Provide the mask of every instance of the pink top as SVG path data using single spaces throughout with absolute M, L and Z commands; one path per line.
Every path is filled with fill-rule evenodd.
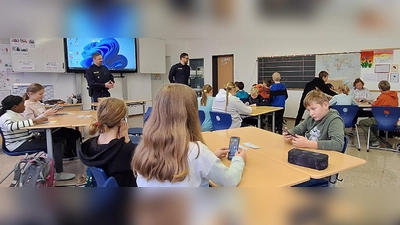
M 26 100 L 24 104 L 26 108 L 25 107 L 25 111 L 22 114 L 25 119 L 32 119 L 39 118 L 44 116 L 43 114 L 46 110 L 44 105 L 42 103 L 38 102 L 34 102 L 27 100 Z

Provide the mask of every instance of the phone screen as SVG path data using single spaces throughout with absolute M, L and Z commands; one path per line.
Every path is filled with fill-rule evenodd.
M 289 132 L 289 130 L 285 129 L 284 128 L 284 132 L 285 132 L 294 137 L 295 137 L 295 134 Z
M 238 137 L 231 137 L 230 140 L 229 146 L 229 150 L 228 159 L 230 160 L 232 159 L 239 148 L 240 138 Z

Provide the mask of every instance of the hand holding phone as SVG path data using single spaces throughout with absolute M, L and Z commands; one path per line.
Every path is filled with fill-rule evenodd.
M 288 129 L 285 127 L 283 130 L 283 132 L 293 137 L 296 137 L 296 135 L 292 133 L 290 133 Z
M 232 159 L 235 155 L 235 154 L 238 150 L 239 149 L 240 137 L 236 137 L 232 136 L 230 139 L 229 148 L 228 159 L 231 160 L 232 160 Z

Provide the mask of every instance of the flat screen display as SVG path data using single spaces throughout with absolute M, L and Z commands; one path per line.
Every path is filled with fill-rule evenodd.
M 65 38 L 64 40 L 66 56 L 67 72 L 84 72 L 93 64 L 92 55 L 93 53 L 98 52 L 103 56 L 103 65 L 107 67 L 112 72 L 137 72 L 136 42 L 135 38 Z

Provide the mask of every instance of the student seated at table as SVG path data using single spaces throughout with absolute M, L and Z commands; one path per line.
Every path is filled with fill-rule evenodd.
M 42 149 L 46 152 L 47 146 L 46 139 L 34 134 L 28 130 L 21 130 L 21 128 L 28 127 L 48 121 L 47 117 L 43 117 L 32 119 L 25 119 L 21 114 L 25 111 L 24 99 L 19 96 L 10 95 L 3 99 L 1 103 L 2 107 L 0 110 L 0 123 L 2 131 L 4 135 L 6 147 L 10 151 L 26 151 L 32 149 Z M 59 181 L 72 179 L 76 176 L 71 173 L 63 173 L 63 156 L 66 144 L 66 140 L 58 137 L 53 137 L 53 142 L 54 158 L 56 173 L 55 179 Z
M 253 87 L 250 91 L 250 95 L 249 95 L 247 100 L 245 103 L 246 105 L 255 106 L 266 106 L 268 105 L 268 101 L 261 97 L 261 95 L 259 95 L 259 90 L 257 87 Z M 243 122 L 250 125 L 257 126 L 258 123 L 257 118 L 253 117 L 248 117 L 243 119 Z M 264 121 L 265 121 L 266 115 L 261 115 L 261 120 Z M 264 125 L 266 123 L 263 123 L 263 127 Z
M 131 169 L 130 163 L 136 147 L 130 140 L 128 133 L 128 123 L 124 120 L 127 112 L 127 107 L 123 100 L 115 98 L 108 98 L 101 102 L 97 110 L 97 117 L 98 121 L 93 123 L 89 127 L 89 134 L 94 135 L 99 132 L 98 136 L 88 139 L 82 144 L 82 148 L 79 153 L 79 157 L 86 166 L 102 168 L 108 177 L 113 176 L 120 187 L 136 187 L 136 180 Z
M 23 96 L 25 100 L 25 110 L 22 115 L 23 115 L 25 119 L 29 119 L 40 118 L 44 117 L 53 116 L 57 113 L 58 109 L 52 108 L 46 110 L 45 106 L 40 102 L 43 98 L 44 94 L 44 88 L 41 84 L 33 83 L 28 86 L 26 93 Z M 76 157 L 76 141 L 81 139 L 81 133 L 77 130 L 62 127 L 58 129 L 53 133 L 53 137 L 60 137 L 66 139 L 67 143 L 65 153 L 65 157 Z
M 237 97 L 244 102 L 246 101 L 249 95 L 246 91 L 242 90 L 244 89 L 244 83 L 242 82 L 237 82 L 236 87 L 237 85 L 238 90 L 236 94 L 236 98 Z
M 378 97 L 376 101 L 372 102 L 371 106 L 381 106 L 398 107 L 398 96 L 397 92 L 393 91 L 390 90 L 391 87 L 389 82 L 387 81 L 380 81 L 378 85 L 378 87 L 381 93 Z M 369 127 L 371 127 L 370 140 L 370 146 L 374 147 L 378 147 L 379 146 L 378 135 L 378 130 L 370 126 L 377 125 L 377 122 L 375 118 L 371 117 L 371 118 L 360 120 L 359 125 L 366 135 Z
M 242 120 L 239 114 L 247 115 L 252 112 L 252 107 L 246 105 L 239 99 L 235 96 L 236 92 L 234 83 L 230 82 L 225 86 L 225 89 L 220 89 L 214 100 L 212 107 L 212 111 L 219 112 L 223 112 L 231 114 L 232 119 L 232 123 L 230 128 L 238 128 L 242 126 L 247 126 L 247 124 L 242 124 Z
M 364 83 L 360 78 L 356 78 L 353 84 L 354 88 L 351 92 L 350 94 L 354 97 L 357 102 L 370 102 L 370 104 L 373 100 L 373 98 L 370 92 L 367 88 L 364 87 Z
M 269 79 L 266 78 L 264 79 L 262 84 L 258 84 L 255 86 L 259 89 L 259 93 L 264 99 L 264 100 L 268 101 L 270 94 L 270 86 L 272 85 L 272 81 Z
M 157 95 L 153 107 L 152 114 L 144 125 L 142 141 L 139 143 L 132 160 L 132 166 L 133 170 L 137 175 L 137 183 L 139 187 L 209 187 L 209 179 L 218 185 L 234 187 L 238 185 L 241 179 L 246 159 L 245 151 L 240 149 L 233 158 L 230 167 L 226 167 L 221 161 L 229 152 L 228 148 L 219 148 L 213 152 L 205 145 L 201 132 L 198 114 L 198 108 L 196 100 L 196 95 L 191 88 L 186 85 L 178 84 L 168 84 L 163 87 Z M 234 83 L 231 84 L 230 88 L 234 88 Z
M 202 97 L 201 97 L 197 99 L 198 103 L 199 110 L 200 110 L 204 111 L 205 115 L 205 119 L 201 126 L 203 132 L 204 131 L 212 131 L 212 123 L 210 115 L 210 113 L 214 99 L 213 94 L 213 88 L 209 85 L 207 84 L 203 86 L 202 93 Z
M 356 101 L 352 95 L 349 95 L 350 89 L 346 84 L 340 84 L 338 88 L 338 95 L 333 96 L 329 103 L 330 106 L 335 105 L 358 105 L 357 101 Z
M 275 119 L 276 129 L 280 135 L 281 133 L 282 135 L 283 118 L 285 109 L 285 103 L 288 96 L 287 90 L 285 85 L 284 84 L 279 81 L 281 81 L 281 77 L 280 73 L 276 72 L 272 73 L 272 78 L 274 82 L 275 83 L 271 85 L 270 90 L 270 99 L 269 101 L 271 106 L 278 107 L 282 107 L 283 109 L 275 112 Z
M 338 112 L 333 109 L 329 109 L 329 103 L 326 95 L 322 92 L 318 90 L 313 90 L 307 94 L 303 102 L 304 106 L 310 114 L 306 119 L 296 126 L 288 131 L 296 136 L 292 137 L 288 132 L 283 132 L 284 139 L 291 142 L 295 148 L 310 148 L 326 150 L 334 150 L 340 152 L 342 151 L 344 144 L 344 123 Z

